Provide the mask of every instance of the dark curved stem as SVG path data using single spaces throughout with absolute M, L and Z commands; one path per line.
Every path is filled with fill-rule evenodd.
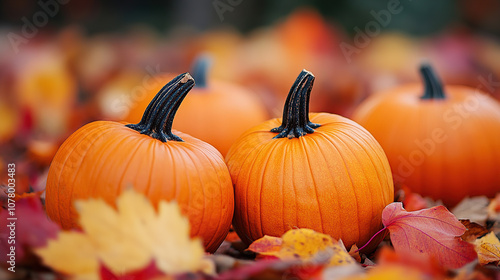
M 444 99 L 445 96 L 442 84 L 440 80 L 435 73 L 432 67 L 428 64 L 422 64 L 420 70 L 421 76 L 425 87 L 423 96 L 421 96 L 421 99 Z
M 192 67 L 192 72 L 191 70 L 192 75 L 196 82 L 196 87 L 204 88 L 207 87 L 207 73 L 212 61 L 211 56 L 207 54 L 200 54 L 196 59 Z
M 189 73 L 185 73 L 176 77 L 161 89 L 148 106 L 141 120 L 138 124 L 128 124 L 126 126 L 143 134 L 150 136 L 163 142 L 170 141 L 183 141 L 181 138 L 173 134 L 171 130 L 173 121 L 178 108 L 187 94 L 195 84 L 194 80 Z
M 155 96 L 151 102 L 148 105 L 145 111 L 141 120 L 138 124 L 132 124 L 128 125 L 129 127 L 134 129 L 140 132 L 144 130 L 150 130 L 152 122 L 152 118 L 156 115 L 160 107 L 159 104 L 161 101 L 170 90 L 176 84 L 182 79 L 182 75 L 179 75 L 166 84 Z
M 272 129 L 271 132 L 276 132 L 280 133 L 273 138 L 297 138 L 307 134 L 313 133 L 315 128 L 319 127 L 321 125 L 310 122 L 309 117 L 309 103 L 310 95 L 314 82 L 315 78 L 313 74 L 307 70 L 303 70 L 299 75 L 290 90 L 285 103 L 281 126 Z

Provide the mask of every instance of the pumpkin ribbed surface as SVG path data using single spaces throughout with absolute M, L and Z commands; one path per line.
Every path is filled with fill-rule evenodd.
M 123 123 L 107 121 L 98 121 L 87 124 L 70 136 L 59 149 L 50 167 L 46 190 L 46 206 L 49 217 L 66 229 L 77 227 L 77 214 L 72 203 L 77 199 L 99 197 L 112 204 L 123 190 L 132 187 L 147 196 L 155 205 L 161 200 L 176 200 L 191 222 L 191 235 L 203 238 L 207 251 L 214 252 L 225 237 L 229 229 L 233 213 L 234 201 L 230 175 L 221 155 L 214 147 L 200 140 L 178 131 L 166 129 L 167 140 L 161 140 L 157 134 L 160 129 L 143 129 L 151 134 L 142 134 L 132 127 L 154 123 L 161 128 L 166 128 L 153 114 L 167 112 L 159 109 L 148 115 L 148 109 L 146 115 L 150 116 L 149 120 L 136 125 L 127 125 Z M 157 105 L 167 109 L 170 105 L 164 106 L 157 100 Z M 172 119 L 175 110 L 167 117 Z M 180 99 L 175 96 L 170 100 Z
M 308 228 L 325 233 L 342 240 L 348 248 L 355 243 L 359 246 L 364 245 L 374 233 L 382 227 L 381 216 L 383 208 L 393 200 L 393 186 L 390 168 L 386 157 L 381 147 L 369 132 L 354 122 L 338 115 L 323 113 L 309 114 L 311 122 L 319 126 L 311 133 L 292 138 L 274 138 L 278 133 L 271 130 L 282 125 L 282 119 L 272 119 L 247 131 L 233 144 L 226 158 L 235 189 L 235 212 L 233 223 L 235 229 L 244 242 L 249 243 L 265 235 L 280 236 L 288 230 L 296 227 Z

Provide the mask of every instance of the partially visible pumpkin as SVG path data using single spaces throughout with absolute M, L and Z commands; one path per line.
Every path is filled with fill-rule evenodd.
M 87 124 L 71 135 L 60 147 L 52 162 L 48 176 L 46 190 L 46 205 L 48 216 L 65 229 L 77 227 L 77 214 L 72 203 L 77 199 L 99 197 L 110 203 L 115 203 L 116 197 L 125 189 L 131 187 L 144 194 L 155 204 L 162 200 L 176 200 L 191 222 L 191 235 L 202 237 L 207 251 L 214 252 L 224 239 L 230 227 L 234 204 L 233 190 L 228 170 L 220 153 L 210 145 L 189 135 L 171 129 L 175 114 L 185 96 L 194 85 L 194 81 L 188 73 L 176 77 L 159 91 L 146 110 L 140 122 L 134 125 L 109 121 L 98 121 Z
M 393 201 L 394 192 L 392 178 L 388 161 L 381 147 L 369 132 L 353 121 L 337 115 L 325 113 L 317 113 L 309 114 L 309 98 L 315 77 L 310 72 L 303 70 L 290 90 L 286 101 L 282 118 L 269 120 L 248 130 L 234 143 L 226 157 L 226 161 L 235 187 L 235 213 L 233 221 L 234 228 L 244 242 L 249 243 L 265 235 L 280 236 L 290 229 L 297 227 L 308 228 L 325 233 L 342 240 L 348 248 L 353 244 L 364 245 L 372 235 L 382 228 L 381 215 L 383 208 Z
M 407 185 L 414 192 L 437 199 L 441 199 L 447 206 L 453 206 L 467 196 L 485 195 L 492 197 L 500 190 L 500 104 L 478 89 L 462 86 L 443 86 L 429 65 L 423 65 L 420 70 L 424 84 L 410 84 L 375 94 L 358 107 L 352 118 L 371 132 L 384 149 L 391 165 L 395 183 Z
M 246 130 L 268 118 L 267 112 L 261 101 L 251 92 L 242 87 L 232 83 L 214 79 L 208 79 L 207 74 L 207 69 L 209 65 L 209 57 L 205 56 L 200 56 L 195 63 L 192 72 L 197 84 L 183 102 L 177 113 L 174 128 L 180 130 L 209 143 L 219 150 L 223 156 L 226 154 L 233 142 Z M 132 122 L 137 121 L 139 116 L 138 112 L 144 110 L 145 106 L 145 101 L 149 99 L 144 97 L 143 101 L 138 102 L 131 109 L 128 116 L 124 120 Z

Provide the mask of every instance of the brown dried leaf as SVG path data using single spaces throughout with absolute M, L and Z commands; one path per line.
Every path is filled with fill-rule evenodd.
M 466 198 L 462 200 L 459 204 L 454 207 L 451 212 L 459 219 L 466 219 L 484 226 L 488 217 L 488 205 L 490 204 L 490 200 L 484 196 L 478 196 L 476 197 Z

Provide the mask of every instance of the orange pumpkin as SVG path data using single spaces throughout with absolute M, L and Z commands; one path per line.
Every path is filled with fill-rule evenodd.
M 265 107 L 255 95 L 243 88 L 235 84 L 218 80 L 208 80 L 206 76 L 209 63 L 209 57 L 201 55 L 195 63 L 193 71 L 193 75 L 197 83 L 190 95 L 186 97 L 178 111 L 174 125 L 174 128 L 180 130 L 209 143 L 219 150 L 223 156 L 226 154 L 233 142 L 245 131 L 255 125 L 267 119 L 268 117 Z M 144 111 L 145 104 L 138 103 L 135 107 L 131 108 L 127 121 L 135 121 L 138 115 L 136 111 Z
M 442 200 L 446 205 L 453 206 L 467 196 L 485 195 L 493 197 L 495 193 L 500 191 L 500 175 L 499 171 L 500 159 L 500 105 L 495 100 L 476 89 L 463 86 L 443 86 L 429 65 L 424 65 L 420 69 L 424 84 L 414 84 L 402 86 L 372 96 L 358 107 L 352 118 L 370 131 L 383 147 L 391 165 L 395 182 L 406 185 L 419 194 Z
M 131 187 L 145 194 L 155 205 L 161 200 L 176 200 L 191 222 L 191 235 L 202 237 L 207 251 L 214 252 L 224 239 L 230 227 L 234 205 L 233 190 L 228 170 L 220 153 L 210 145 L 189 135 L 171 129 L 174 116 L 184 97 L 194 84 L 193 78 L 188 74 L 178 76 L 162 88 L 147 108 L 141 121 L 135 125 L 109 121 L 96 121 L 83 126 L 68 138 L 59 149 L 51 165 L 48 176 L 46 190 L 46 206 L 49 217 L 66 229 L 77 227 L 77 214 L 73 206 L 73 200 L 94 197 L 99 197 L 110 203 L 114 203 L 117 195 L 125 189 Z
M 226 161 L 235 187 L 235 214 L 233 220 L 234 228 L 244 242 L 249 243 L 265 235 L 280 236 L 288 230 L 296 227 L 308 228 L 331 235 L 335 238 L 341 238 L 348 248 L 354 244 L 363 245 L 382 227 L 381 214 L 384 207 L 393 201 L 394 189 L 389 165 L 383 150 L 370 133 L 353 121 L 337 115 L 326 113 L 309 113 L 308 105 L 314 77 L 311 73 L 303 70 L 292 87 L 285 103 L 283 118 L 271 119 L 247 131 L 234 143 L 226 157 Z

